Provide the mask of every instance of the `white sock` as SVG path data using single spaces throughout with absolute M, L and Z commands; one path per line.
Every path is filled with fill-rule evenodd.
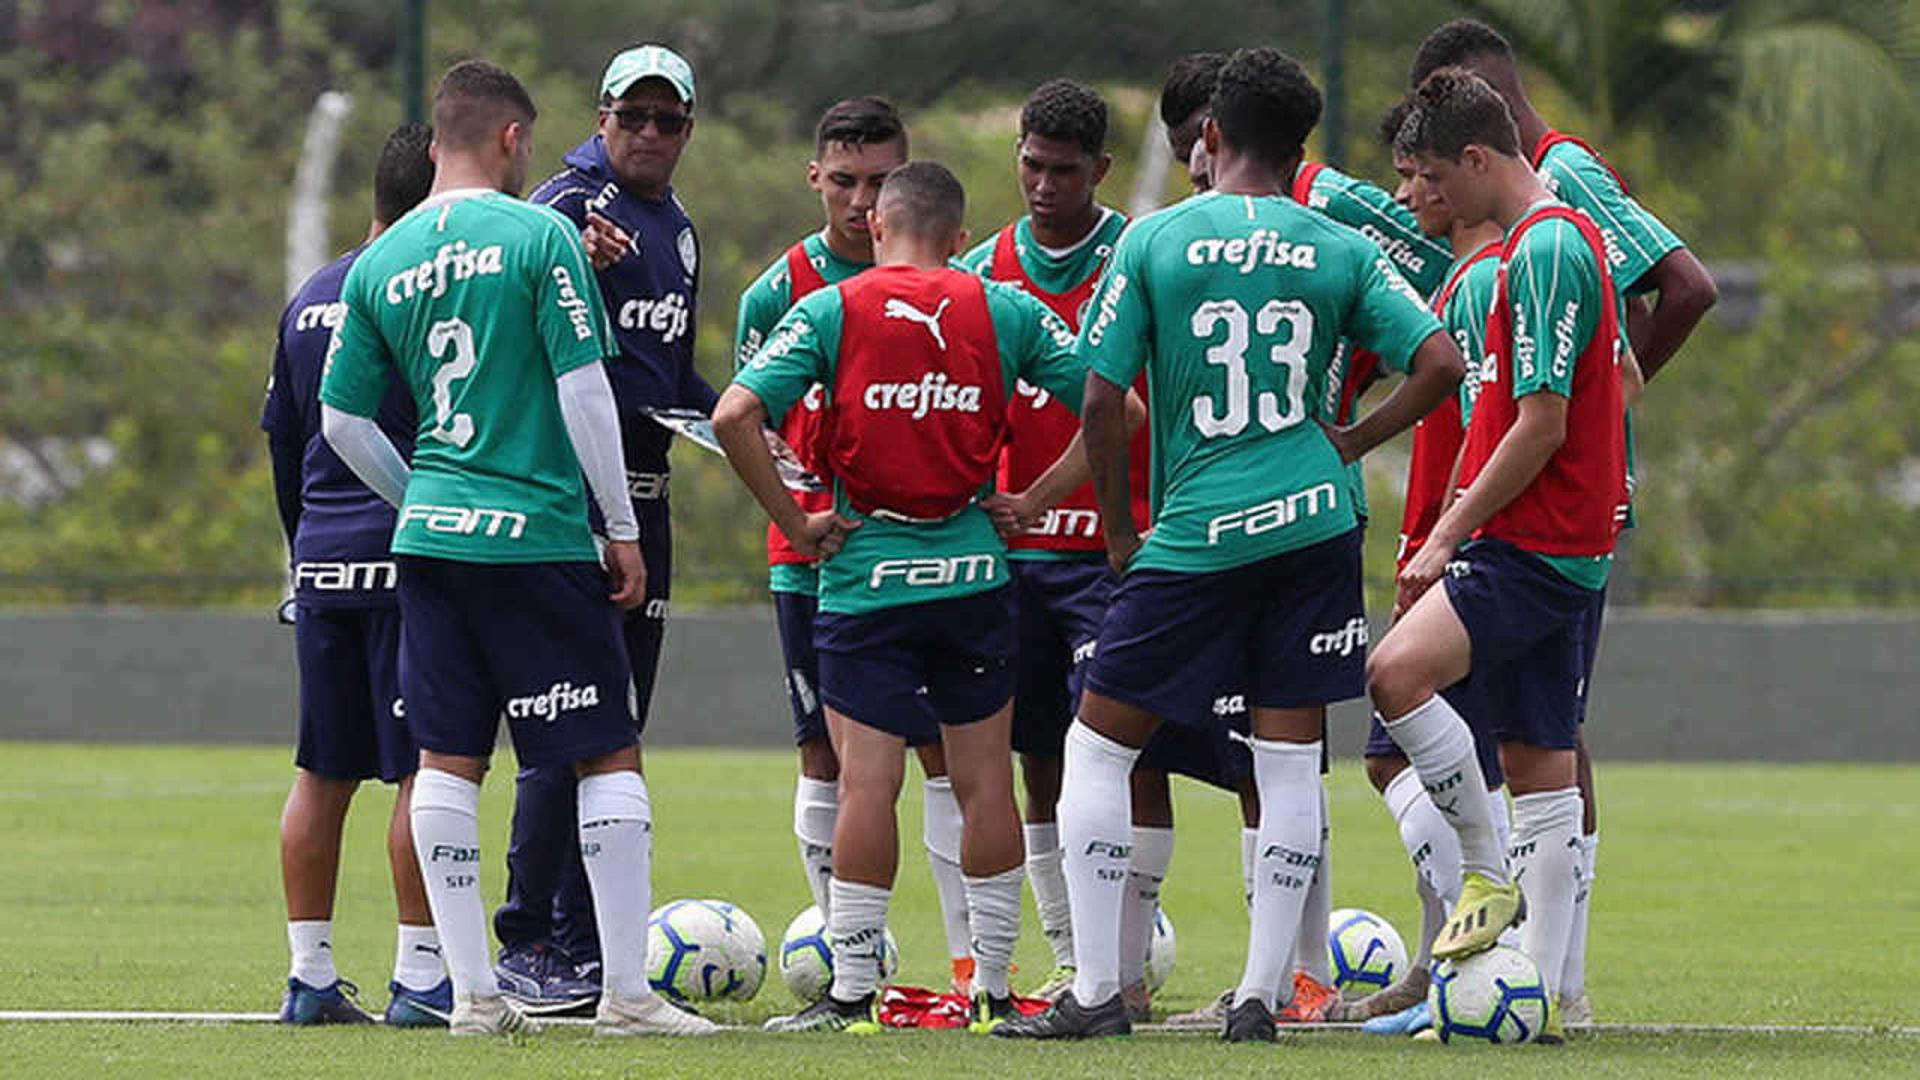
M 971 953 L 975 963 L 975 986 L 997 998 L 1009 996 L 1008 975 L 1020 926 L 1022 881 L 1025 875 L 1023 866 L 1016 867 L 989 877 L 966 877 L 966 905 L 972 932 Z
M 1153 934 L 1153 924 L 1159 906 L 1161 887 L 1173 855 L 1174 833 L 1171 828 L 1135 826 L 1131 831 L 1132 850 L 1130 856 L 1127 886 L 1123 894 L 1120 927 L 1119 977 L 1122 987 L 1145 981 L 1145 964 Z
M 1306 896 L 1295 943 L 1292 967 L 1307 974 L 1323 985 L 1332 986 L 1331 962 L 1327 945 L 1330 929 L 1331 905 L 1330 870 L 1330 821 L 1323 782 L 1320 794 L 1321 843 L 1318 862 Z
M 1073 939 L 1071 918 L 1057 825 L 1051 822 L 1024 825 L 1027 878 L 1033 892 L 1040 929 L 1052 952 L 1056 967 L 1073 967 Z
M 793 828 L 809 889 L 824 918 L 830 914 L 830 895 L 828 884 L 832 875 L 832 840 L 838 812 L 837 783 L 800 776 L 797 781 L 794 804 Z
M 1488 799 L 1491 814 L 1502 851 L 1510 850 L 1512 845 L 1513 827 L 1512 811 L 1504 788 L 1493 788 L 1488 791 Z
M 948 776 L 926 778 L 923 785 L 923 838 L 942 913 L 949 958 L 959 959 L 972 955 L 965 875 L 960 862 L 962 823 L 960 808 Z
M 1233 1002 L 1236 1006 L 1256 997 L 1274 1011 L 1292 999 L 1288 967 L 1321 842 L 1320 742 L 1292 743 L 1253 738 L 1250 742 L 1261 813 L 1248 950 L 1244 972 Z
M 1383 794 L 1387 807 L 1394 818 L 1404 846 L 1419 878 L 1427 883 L 1449 911 L 1458 902 L 1462 882 L 1459 838 L 1422 787 L 1417 771 L 1409 768 L 1400 772 L 1389 784 Z
M 1562 972 L 1562 984 L 1559 994 L 1564 999 L 1575 997 L 1585 992 L 1585 962 L 1589 917 L 1599 836 L 1597 832 L 1580 837 L 1581 870 L 1579 884 L 1575 899 L 1574 920 Z
M 286 923 L 291 957 L 289 976 L 317 989 L 325 989 L 339 980 L 332 954 L 331 941 L 331 920 L 299 920 Z
M 643 998 L 653 993 L 647 978 L 648 923 L 651 907 L 651 811 L 647 786 L 639 772 L 617 771 L 581 777 L 577 791 L 579 841 L 589 887 L 594 901 L 595 923 L 601 946 L 603 988 L 607 994 L 621 998 Z
M 1505 850 L 1501 847 L 1488 802 L 1483 796 L 1486 786 L 1477 760 L 1470 728 L 1443 698 L 1438 693 L 1400 718 L 1384 721 L 1385 728 L 1408 758 L 1437 808 L 1455 829 L 1460 840 L 1463 873 L 1479 873 L 1502 885 L 1508 880 Z
M 398 924 L 393 980 L 406 989 L 425 992 L 434 989 L 445 977 L 445 969 L 437 930 L 432 926 L 417 926 Z
M 1526 899 L 1528 915 L 1520 930 L 1522 950 L 1536 962 L 1550 993 L 1560 993 L 1565 958 L 1573 926 L 1574 902 L 1580 867 L 1579 836 L 1582 808 L 1578 788 L 1572 787 L 1514 798 L 1515 835 L 1512 857 L 1514 872 Z
M 479 829 L 477 819 L 480 785 L 443 770 L 422 767 L 415 775 L 410 816 L 417 859 L 420 863 L 434 921 L 440 935 L 443 955 L 456 996 L 468 998 L 496 997 L 499 993 L 490 961 L 486 916 L 480 889 Z
M 1065 737 L 1061 794 L 1056 809 L 1074 933 L 1075 980 L 1073 993 L 1078 1004 L 1088 1007 L 1100 1006 L 1119 992 L 1119 942 L 1121 911 L 1130 857 L 1130 774 L 1140 751 L 1109 739 L 1076 720 Z
M 891 895 L 891 889 L 836 879 L 830 883 L 832 916 L 828 925 L 830 946 L 834 957 L 834 978 L 830 994 L 841 1002 L 855 1002 L 875 992 L 883 973 L 885 928 Z
M 1253 890 L 1255 856 L 1258 850 L 1258 829 L 1243 827 L 1240 832 L 1241 844 L 1241 864 L 1243 884 L 1243 900 L 1250 909 L 1252 900 Z

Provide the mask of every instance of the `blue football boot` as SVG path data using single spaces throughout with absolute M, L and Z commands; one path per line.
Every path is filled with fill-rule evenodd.
M 391 997 L 382 1021 L 389 1026 L 411 1028 L 447 1027 L 453 1004 L 451 978 L 444 978 L 431 989 L 423 991 L 410 989 L 396 981 L 390 983 Z
M 291 976 L 279 1015 L 279 1023 L 295 1025 L 346 1024 L 371 1024 L 375 1019 L 355 1004 L 358 991 L 355 985 L 341 978 L 326 988 L 315 988 Z

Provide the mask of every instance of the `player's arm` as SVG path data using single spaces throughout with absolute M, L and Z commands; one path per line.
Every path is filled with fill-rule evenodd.
M 1096 371 L 1089 371 L 1085 378 L 1081 433 L 1107 543 L 1109 562 L 1117 572 L 1123 572 L 1143 542 L 1132 518 L 1128 413 L 1127 400 L 1131 394 Z
M 320 388 L 322 434 L 332 449 L 366 486 L 397 509 L 403 504 L 410 473 L 406 462 L 375 419 L 393 373 L 393 361 L 372 320 L 372 306 L 359 288 L 364 261 L 355 264 L 344 284 L 341 298 L 346 311 L 330 342 Z
M 1423 418 L 1458 388 L 1466 369 L 1457 345 L 1408 284 L 1377 251 L 1362 267 L 1347 334 L 1359 346 L 1379 354 L 1384 364 L 1409 370 L 1409 376 L 1398 383 L 1385 401 L 1349 427 L 1329 430 L 1329 436 L 1344 461 L 1351 462 Z
M 289 375 L 283 336 L 277 343 L 261 424 L 268 437 L 270 462 L 278 512 L 290 551 L 293 545 L 303 506 L 301 497 L 304 451 L 304 441 L 298 434 L 300 423 L 292 398 L 294 391 Z
M 1061 454 L 1022 492 L 996 494 L 983 502 L 1003 536 L 1009 539 L 1035 528 L 1047 513 L 1074 492 L 1091 482 L 1093 473 L 1086 448 L 1084 429 L 1076 432 Z M 1135 393 L 1129 390 L 1124 399 L 1129 444 L 1147 420 L 1146 408 Z
M 1657 295 L 1648 318 L 1642 323 L 1639 334 L 1630 334 L 1645 379 L 1650 380 L 1675 356 L 1705 315 L 1718 301 L 1717 287 L 1708 271 L 1690 249 L 1680 246 L 1664 256 L 1641 278 Z M 1629 318 L 1629 331 L 1636 320 Z
M 1105 534 L 1109 562 L 1116 572 L 1123 572 L 1143 543 L 1132 517 L 1127 389 L 1146 365 L 1153 330 L 1151 310 L 1145 296 L 1146 250 L 1157 230 L 1136 223 L 1123 233 L 1105 279 L 1100 284 L 1075 348 L 1086 369 L 1081 402 L 1082 436 Z
M 1624 407 L 1630 409 L 1637 403 L 1643 394 L 1645 385 L 1645 377 L 1634 351 L 1630 345 L 1625 348 L 1621 363 L 1622 398 Z
M 801 555 L 824 558 L 839 553 L 847 535 L 860 524 L 831 510 L 810 514 L 802 509 L 781 480 L 764 432 L 826 374 L 828 352 L 816 323 L 826 316 L 838 321 L 838 291 L 828 290 L 809 296 L 787 314 L 717 402 L 712 413 L 714 432 L 731 467 L 781 532 Z

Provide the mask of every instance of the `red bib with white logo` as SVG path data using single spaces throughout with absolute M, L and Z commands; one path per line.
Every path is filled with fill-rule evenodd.
M 1008 407 L 1009 438 L 1000 462 L 998 484 L 1002 491 L 1019 492 L 1031 486 L 1064 451 L 1081 425 L 1078 416 L 1044 391 L 1022 383 Z M 1096 496 L 1090 483 L 1072 492 L 1050 512 L 1037 529 L 1008 541 L 1009 549 L 1081 552 L 1102 552 L 1104 544 Z M 1019 262 L 1014 225 L 1007 225 L 998 236 L 990 269 L 992 279 L 1016 284 L 1042 302 L 1076 331 L 1104 272 L 1105 263 L 1067 293 L 1051 293 L 1036 286 Z M 1145 427 L 1134 438 L 1130 471 L 1135 526 L 1145 529 L 1148 518 L 1148 468 L 1150 445 Z M 1144 399 L 1145 374 L 1135 384 Z
M 857 512 L 932 521 L 952 516 L 971 504 L 993 474 L 1006 433 L 1006 385 L 984 284 L 976 276 L 955 270 L 888 266 L 868 271 L 840 285 L 844 311 L 839 352 L 814 460 L 824 463 Z
M 1401 570 L 1427 539 L 1442 509 L 1448 484 L 1465 438 L 1459 394 L 1450 394 L 1441 404 L 1414 426 L 1407 487 L 1397 560 Z M 1486 244 L 1465 263 L 1456 267 L 1433 301 L 1433 310 L 1444 320 L 1447 305 L 1471 268 L 1484 259 L 1499 256 L 1499 245 Z M 1479 357 L 1467 357 L 1469 364 L 1477 363 Z
M 821 390 L 816 386 L 808 391 L 783 417 L 778 433 L 793 450 L 804 466 L 817 475 L 821 472 L 811 455 L 818 440 L 821 412 Z M 789 308 L 813 292 L 826 287 L 826 281 L 805 253 L 804 241 L 790 246 L 785 256 L 786 270 L 789 281 Z M 816 561 L 798 553 L 776 526 L 769 524 L 767 531 L 768 560 L 771 565 L 804 564 Z M 832 509 L 832 496 L 829 489 L 818 492 L 792 492 L 802 510 L 812 513 Z
M 1531 552 L 1555 556 L 1596 556 L 1611 553 L 1627 510 L 1623 408 L 1619 362 L 1620 332 L 1604 240 L 1589 218 L 1565 206 L 1547 206 L 1529 213 L 1514 229 L 1502 250 L 1495 302 L 1486 330 L 1486 357 L 1461 458 L 1459 486 L 1464 492 L 1479 474 L 1519 415 L 1513 392 L 1513 329 L 1506 263 L 1528 228 L 1552 217 L 1572 222 L 1592 252 L 1603 285 L 1598 324 L 1590 341 L 1576 359 L 1564 441 L 1530 485 L 1488 521 L 1475 535 L 1503 539 Z

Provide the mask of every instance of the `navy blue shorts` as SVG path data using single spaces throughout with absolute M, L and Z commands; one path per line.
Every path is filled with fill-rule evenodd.
M 329 779 L 362 780 L 376 777 L 395 784 L 416 771 L 418 754 L 408 731 L 401 700 L 400 673 L 401 618 L 397 606 L 342 608 L 298 604 L 295 627 L 300 689 L 300 712 L 296 764 L 304 770 Z
M 558 765 L 604 754 L 635 744 L 639 733 L 628 704 L 629 666 L 621 632 L 621 612 L 609 602 L 606 573 L 594 563 L 480 564 L 412 556 L 398 556 L 398 591 L 403 618 L 401 680 L 411 734 L 422 749 L 464 756 L 490 756 L 504 712 L 521 766 Z
M 1017 626 L 1012 746 L 1019 753 L 1058 757 L 1063 754 L 1065 734 L 1077 709 L 1086 663 L 1091 659 L 1115 579 L 1103 556 L 1095 559 L 1046 560 L 1008 559 L 1015 601 Z
M 1485 780 L 1490 788 L 1504 785 L 1504 770 L 1500 762 L 1498 741 L 1488 727 L 1489 705 L 1483 701 L 1479 686 L 1470 678 L 1440 691 L 1440 696 L 1466 720 L 1474 739 L 1476 754 Z M 1405 758 L 1405 754 L 1386 731 L 1378 715 L 1374 714 L 1370 721 L 1370 729 L 1364 753 L 1366 757 L 1394 757 Z
M 773 592 L 773 601 L 783 659 L 786 687 L 792 711 L 796 745 L 829 738 L 818 693 L 819 669 L 813 637 L 818 597 L 809 593 Z
M 1539 558 L 1499 539 L 1478 539 L 1465 544 L 1448 567 L 1444 583 L 1448 597 L 1471 641 L 1472 682 L 1487 725 L 1500 740 L 1551 749 L 1574 749 L 1587 662 L 1586 630 L 1601 594 L 1571 582 Z
M 1229 570 L 1195 574 L 1139 569 L 1125 575 L 1114 593 L 1085 686 L 1104 695 L 1145 710 L 1170 723 L 1211 729 L 1223 726 L 1213 707 L 1225 687 L 1246 687 L 1245 702 L 1253 708 L 1301 708 L 1353 698 L 1364 692 L 1367 630 L 1362 594 L 1361 533 L 1358 528 L 1336 538 Z
M 1251 749 L 1248 741 L 1251 719 L 1245 703 L 1245 694 L 1216 695 L 1212 709 L 1220 724 L 1208 728 L 1163 724 L 1154 733 L 1136 761 L 1135 769 L 1181 775 L 1223 790 L 1237 793 L 1252 775 Z
M 940 724 L 959 725 L 982 720 L 1009 704 L 1013 690 L 1014 623 L 1011 588 L 1005 586 L 968 596 L 887 608 L 864 614 L 819 613 L 813 628 L 820 671 L 820 695 L 828 707 L 864 725 L 905 738 L 913 746 L 938 740 Z
M 1606 589 L 1603 585 L 1594 599 L 1582 629 L 1583 676 L 1580 685 L 1576 720 L 1583 725 L 1587 718 L 1591 687 L 1601 641 L 1606 603 Z
M 623 614 L 622 629 L 634 693 L 633 703 L 637 729 L 643 731 L 649 714 L 650 702 L 657 676 L 670 600 L 673 554 L 669 504 L 665 498 L 640 500 L 632 502 L 639 528 L 639 538 L 647 571 L 645 600 L 641 606 Z

